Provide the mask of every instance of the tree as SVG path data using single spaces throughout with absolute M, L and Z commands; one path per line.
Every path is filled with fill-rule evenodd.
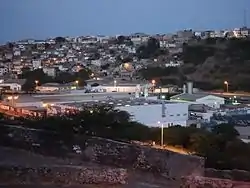
M 238 131 L 235 129 L 233 125 L 229 124 L 221 124 L 217 125 L 212 128 L 212 132 L 217 135 L 222 136 L 226 139 L 232 140 L 238 137 L 239 135 Z
M 21 70 L 23 75 L 25 75 L 29 72 L 31 71 L 30 67 L 23 67 Z
M 66 41 L 67 40 L 63 37 L 56 37 L 55 40 L 56 43 L 65 43 Z
M 218 149 L 216 145 L 216 139 L 213 134 L 207 132 L 201 131 L 196 133 L 191 134 L 189 142 L 190 142 L 190 144 L 188 148 L 189 149 L 199 155 L 204 157 L 208 156 L 209 153 L 213 153 Z
M 25 83 L 24 84 L 23 86 L 22 84 L 22 90 L 26 92 L 33 92 L 34 91 L 36 86 L 35 81 L 31 80 L 29 80 L 27 79 Z
M 124 43 L 126 39 L 126 37 L 121 35 L 117 37 L 117 43 L 120 44 L 124 44 Z
M 157 51 L 160 49 L 160 44 L 158 40 L 154 38 L 150 37 L 146 45 L 143 45 L 138 48 L 136 52 L 138 58 L 140 58 L 145 59 L 150 58 L 155 56 Z

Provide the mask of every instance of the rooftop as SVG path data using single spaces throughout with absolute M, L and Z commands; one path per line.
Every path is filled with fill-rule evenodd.
M 77 103 L 64 103 L 64 105 L 73 106 L 79 108 L 83 106 L 103 105 L 111 105 L 116 107 L 123 106 L 130 106 L 153 105 L 162 104 L 162 100 L 156 100 L 140 98 L 125 98 L 115 99 L 111 97 L 105 100 L 100 100 L 102 101 L 96 100 L 87 102 Z M 176 102 L 168 101 L 164 101 L 165 104 L 176 104 Z
M 195 93 L 191 94 L 187 93 L 182 93 L 178 95 L 176 95 L 171 97 L 171 99 L 176 100 L 192 101 L 196 101 L 196 100 L 207 96 L 210 94 L 204 93 Z
M 174 100 L 192 101 L 193 102 L 201 98 L 203 98 L 209 96 L 213 96 L 223 98 L 218 94 L 219 95 L 215 94 L 213 94 L 200 92 L 198 93 L 191 93 L 193 94 L 186 93 L 182 93 L 178 95 L 172 96 L 171 99 Z

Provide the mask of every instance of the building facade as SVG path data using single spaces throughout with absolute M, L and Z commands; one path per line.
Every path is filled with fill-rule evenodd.
M 188 108 L 189 104 L 185 103 L 166 103 L 164 109 L 162 105 L 162 104 L 139 105 L 129 106 L 125 106 L 117 107 L 117 109 L 124 111 L 126 111 L 132 115 L 132 119 L 135 121 L 139 122 L 150 127 L 160 127 L 162 126 L 167 127 L 176 125 L 187 126 L 188 116 L 189 118 L 188 112 Z M 162 114 L 166 115 L 164 116 L 166 117 L 162 117 Z

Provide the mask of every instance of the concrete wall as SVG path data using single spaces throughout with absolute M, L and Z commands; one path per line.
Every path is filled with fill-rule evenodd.
M 25 184 L 34 184 L 32 185 L 44 184 L 68 185 L 96 184 L 125 184 L 127 180 L 127 171 L 123 169 L 101 168 L 79 167 L 68 166 L 48 167 L 30 167 L 0 166 L 0 184 L 16 185 Z

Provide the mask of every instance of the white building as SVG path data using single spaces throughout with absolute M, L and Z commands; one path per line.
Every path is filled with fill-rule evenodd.
M 170 98 L 173 101 L 183 101 L 187 102 L 191 104 L 203 104 L 210 107 L 215 109 L 219 109 L 221 106 L 225 104 L 225 99 L 222 97 L 217 96 L 206 93 L 193 93 L 193 84 L 192 82 L 188 82 L 187 85 L 187 92 L 186 90 L 186 86 L 184 85 L 182 94 L 176 95 Z
M 42 64 L 41 65 L 41 60 L 39 59 L 35 59 L 33 60 L 32 61 L 32 65 L 34 70 L 41 68 Z
M 185 103 L 170 102 L 166 102 L 165 107 L 165 111 L 161 104 L 149 104 L 141 105 L 125 106 L 117 107 L 117 109 L 124 111 L 126 111 L 132 115 L 132 119 L 150 127 L 161 127 L 162 125 L 165 127 L 172 126 L 176 125 L 187 126 L 188 116 L 188 108 L 189 104 Z M 162 113 L 165 113 L 165 117 L 162 117 Z
M 113 92 L 132 93 L 136 92 L 136 85 L 134 86 L 114 86 L 108 85 L 110 86 L 98 85 L 100 86 L 92 87 L 91 89 L 92 91 L 99 92 L 106 92 L 108 93 Z

